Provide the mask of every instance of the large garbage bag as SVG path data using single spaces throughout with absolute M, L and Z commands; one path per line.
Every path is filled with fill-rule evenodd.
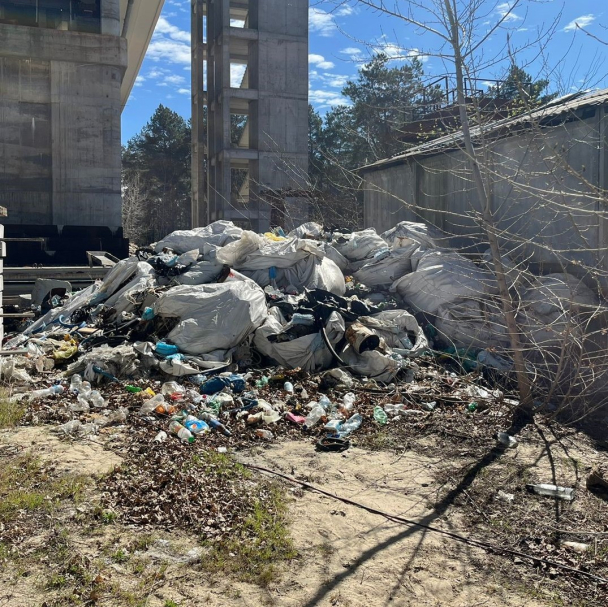
M 376 350 L 359 353 L 349 344 L 340 355 L 343 361 L 348 365 L 347 370 L 355 374 L 386 383 L 390 383 L 404 366 L 404 361 L 398 357 L 394 357 Z
M 168 334 L 167 339 L 179 347 L 180 351 L 189 354 L 198 355 L 220 350 L 229 350 L 237 346 L 267 318 L 267 309 L 264 291 L 250 280 L 232 280 L 224 283 L 193 286 L 184 285 L 170 289 L 161 295 L 154 305 L 154 311 L 156 316 L 180 318 L 179 324 Z
M 413 244 L 423 245 L 425 249 L 433 249 L 438 247 L 438 241 L 444 237 L 438 229 L 423 223 L 403 221 L 381 235 L 382 239 L 393 249 L 397 249 L 411 246 Z
M 101 286 L 92 302 L 94 304 L 105 302 L 109 298 L 132 280 L 140 268 L 139 263 L 145 265 L 152 270 L 151 266 L 147 263 L 141 262 L 135 257 L 129 257 L 129 258 L 119 261 L 108 273 L 103 280 Z
M 253 342 L 257 350 L 286 368 L 294 368 L 298 367 L 310 372 L 327 368 L 332 365 L 333 357 L 325 342 L 321 333 L 317 329 L 307 335 L 290 339 L 286 337 L 293 328 L 293 323 L 287 323 L 278 308 L 272 308 L 264 325 L 256 330 Z M 332 312 L 325 326 L 326 334 L 330 343 L 335 346 L 343 337 L 345 329 L 343 317 L 336 312 Z M 285 336 L 285 340 L 281 342 L 281 336 Z
M 305 289 L 321 288 L 342 296 L 346 289 L 343 274 L 333 261 L 325 257 L 323 247 L 311 240 L 292 238 L 273 241 L 251 232 L 246 231 L 240 240 L 224 247 L 217 253 L 217 260 L 237 269 L 263 287 L 271 285 L 284 289 L 291 287 L 301 292 Z
M 412 267 L 411 258 L 414 252 L 419 249 L 419 245 L 415 243 L 406 247 L 395 249 L 392 251 L 387 251 L 373 259 L 353 274 L 354 278 L 368 287 L 374 287 L 382 289 L 388 289 L 397 280 L 407 274 L 412 272 Z
M 461 299 L 481 299 L 489 292 L 495 292 L 495 279 L 493 275 L 479 268 L 471 261 L 455 252 L 442 250 L 432 250 L 430 251 L 416 251 L 412 256 L 412 266 L 414 271 L 397 280 L 390 288 L 390 292 L 395 292 L 416 311 L 420 311 L 435 315 L 441 306 L 449 304 Z
M 306 222 L 297 227 L 290 232 L 289 231 L 289 236 L 304 239 L 308 239 L 317 240 L 321 238 L 323 234 L 323 228 L 320 224 L 313 222 Z
M 382 249 L 387 248 L 387 244 L 376 232 L 373 227 L 368 229 L 350 234 L 343 234 L 337 232 L 333 234 L 332 245 L 337 251 L 351 262 L 356 262 L 373 258 L 374 254 Z
M 438 309 L 435 325 L 443 341 L 457 348 L 499 348 L 508 349 L 511 345 L 504 318 L 497 303 L 490 301 L 481 302 L 477 300 L 463 299 L 440 305 Z
M 165 248 L 170 248 L 180 255 L 194 249 L 198 249 L 201 253 L 205 253 L 205 247 L 213 246 L 217 246 L 221 247 L 240 238 L 243 232 L 241 228 L 235 226 L 232 222 L 222 220 L 211 223 L 207 226 L 190 230 L 179 230 L 172 233 L 164 238 L 155 245 L 155 250 L 158 254 Z
M 175 278 L 176 282 L 185 285 L 196 285 L 207 284 L 215 281 L 222 271 L 223 265 L 216 261 L 202 261 L 190 266 L 187 272 Z
M 103 302 L 105 306 L 110 307 L 115 309 L 115 316 L 119 316 L 124 312 L 133 312 L 137 306 L 134 294 L 147 292 L 156 285 L 155 272 L 151 265 L 145 262 L 138 262 L 136 265 L 136 270 L 130 281 Z M 94 303 L 99 303 L 99 298 L 98 296 L 93 299 Z
M 599 298 L 579 279 L 569 273 L 554 273 L 534 278 L 535 285 L 527 289 L 522 298 L 522 304 L 534 314 L 538 316 L 546 317 L 549 321 L 554 314 L 568 313 L 591 312 L 597 311 L 600 306 Z
M 392 349 L 409 350 L 407 357 L 416 357 L 421 355 L 428 347 L 428 341 L 422 329 L 414 316 L 404 310 L 386 310 L 374 315 L 359 317 L 358 322 L 364 325 L 371 330 L 379 337 L 384 339 L 386 345 Z M 407 342 L 409 341 L 414 347 L 408 347 Z

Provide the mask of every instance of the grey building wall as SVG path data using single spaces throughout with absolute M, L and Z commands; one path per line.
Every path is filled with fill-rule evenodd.
M 0 23 L 0 205 L 9 208 L 5 224 L 40 224 L 121 227 L 121 222 L 121 122 L 120 88 L 127 60 L 126 40 L 119 37 L 119 0 L 101 0 L 101 35 Z
M 488 160 L 491 204 L 503 234 L 504 245 L 527 257 L 543 271 L 559 271 L 564 260 L 579 262 L 585 266 L 608 268 L 608 231 L 606 227 L 606 210 L 600 193 L 608 189 L 608 169 L 606 157 L 606 135 L 608 123 L 604 108 L 596 108 L 593 115 L 555 126 L 524 131 L 495 141 L 483 150 Z M 482 235 L 474 216 L 481 209 L 472 180 L 470 166 L 463 151 L 454 149 L 433 155 L 408 157 L 406 162 L 364 172 L 364 223 L 381 233 L 403 220 L 429 222 L 453 237 L 455 245 L 472 244 Z

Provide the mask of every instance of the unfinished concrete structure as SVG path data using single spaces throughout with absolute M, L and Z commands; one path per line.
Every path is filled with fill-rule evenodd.
M 127 100 L 162 8 L 163 0 L 0 0 L 0 205 L 9 209 L 5 223 L 7 236 L 43 237 L 47 240 L 40 246 L 41 263 L 65 263 L 62 252 L 82 251 L 82 262 L 86 262 L 85 248 L 124 253 L 125 242 L 122 238 L 121 203 L 121 111 Z M 19 244 L 11 245 L 11 258 L 19 256 Z
M 273 207 L 278 201 L 300 220 L 306 215 L 297 192 L 305 187 L 308 161 L 308 0 L 192 0 L 192 130 L 193 134 L 192 179 L 193 227 L 220 219 L 226 219 L 258 231 L 268 230 Z

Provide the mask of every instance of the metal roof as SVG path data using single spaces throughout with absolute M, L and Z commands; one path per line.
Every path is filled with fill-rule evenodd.
M 497 137 L 502 130 L 509 131 L 518 126 L 525 126 L 531 123 L 541 124 L 567 113 L 573 113 L 577 110 L 589 106 L 598 106 L 608 103 L 608 89 L 593 91 L 583 91 L 567 95 L 556 99 L 529 113 L 514 117 L 500 120 L 481 126 L 471 127 L 471 134 L 474 140 L 482 135 L 493 134 Z M 366 165 L 357 169 L 361 172 L 373 171 L 404 162 L 413 157 L 423 155 L 430 155 L 458 147 L 463 139 L 462 130 L 437 138 L 414 147 L 401 154 Z

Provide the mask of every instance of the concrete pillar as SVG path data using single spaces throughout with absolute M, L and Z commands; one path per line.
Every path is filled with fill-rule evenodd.
M 103 34 L 119 36 L 121 35 L 120 21 L 120 0 L 101 0 L 101 33 Z

